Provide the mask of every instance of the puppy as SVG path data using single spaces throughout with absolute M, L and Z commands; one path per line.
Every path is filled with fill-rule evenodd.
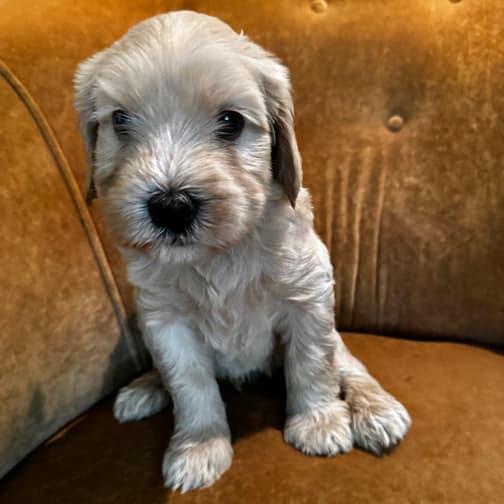
M 224 405 L 216 380 L 220 376 L 238 383 L 254 372 L 269 372 L 275 348 L 283 349 L 287 393 L 285 441 L 307 454 L 331 456 L 351 450 L 353 443 L 376 454 L 389 450 L 403 438 L 411 423 L 408 412 L 370 376 L 363 365 L 349 353 L 335 328 L 332 266 L 326 248 L 314 231 L 310 197 L 302 185 L 301 160 L 296 141 L 288 71 L 273 56 L 215 18 L 183 10 L 155 17 L 136 25 L 121 40 L 79 65 L 75 80 L 76 102 L 90 163 L 88 195 L 98 194 L 111 232 L 124 256 L 130 280 L 137 290 L 138 315 L 144 340 L 156 369 L 120 391 L 115 404 L 115 416 L 121 422 L 141 419 L 166 407 L 171 396 L 176 428 L 163 461 L 164 484 L 183 491 L 211 485 L 230 467 L 233 453 Z

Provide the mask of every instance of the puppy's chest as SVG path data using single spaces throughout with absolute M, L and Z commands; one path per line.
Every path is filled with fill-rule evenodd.
M 266 371 L 273 346 L 273 329 L 276 322 L 278 307 L 268 279 L 260 274 L 235 277 L 230 273 L 216 278 L 201 276 L 192 280 L 199 285 L 199 289 L 186 289 L 186 295 L 192 298 L 194 313 L 192 323 L 196 325 L 201 335 L 214 351 L 218 374 L 234 379 L 239 379 L 255 370 Z

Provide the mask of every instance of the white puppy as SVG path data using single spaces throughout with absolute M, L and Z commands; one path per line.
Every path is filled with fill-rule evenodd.
M 335 328 L 332 267 L 326 248 L 314 231 L 309 193 L 301 187 L 301 161 L 295 137 L 288 71 L 270 54 L 215 18 L 186 11 L 158 16 L 138 24 L 116 43 L 81 64 L 76 75 L 76 100 L 91 167 L 89 182 L 90 197 L 95 187 L 111 230 L 127 263 L 129 278 L 137 289 L 138 313 L 144 339 L 157 369 L 121 390 L 114 406 L 118 421 L 136 420 L 162 410 L 172 397 L 176 429 L 164 459 L 163 472 L 166 485 L 183 491 L 212 484 L 231 464 L 232 450 L 224 406 L 216 379 L 221 376 L 237 382 L 257 371 L 268 372 L 275 352 L 283 351 L 287 393 L 287 418 L 284 439 L 307 455 L 334 455 L 351 450 L 354 443 L 377 454 L 388 450 L 403 438 L 411 422 L 404 407 L 380 387 L 360 362 L 349 353 Z

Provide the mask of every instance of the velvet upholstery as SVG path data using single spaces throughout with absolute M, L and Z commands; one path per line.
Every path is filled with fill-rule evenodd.
M 305 183 L 313 193 L 317 228 L 331 250 L 337 281 L 337 317 L 340 328 L 426 337 L 504 343 L 504 269 L 502 260 L 504 215 L 500 210 L 504 196 L 502 131 L 500 117 L 504 116 L 504 55 L 502 33 L 504 5 L 500 0 L 450 2 L 446 0 L 384 0 L 328 1 L 327 9 L 313 8 L 312 0 L 186 0 L 137 1 L 129 0 L 46 1 L 6 0 L 0 20 L 0 53 L 46 114 L 72 170 L 81 184 L 85 176 L 86 164 L 72 103 L 72 78 L 78 62 L 114 41 L 135 23 L 151 15 L 173 9 L 188 8 L 218 16 L 280 56 L 291 69 L 297 118 L 296 128 L 304 163 Z M 101 225 L 99 229 L 117 273 L 123 270 Z M 388 119 L 396 114 L 403 118 L 403 128 L 395 133 L 387 128 Z M 94 215 L 100 223 L 98 207 Z
M 412 429 L 405 441 L 392 455 L 378 458 L 358 450 L 333 458 L 309 458 L 283 443 L 281 429 L 284 418 L 284 390 L 281 380 L 263 381 L 239 393 L 224 385 L 223 391 L 233 436 L 234 460 L 232 467 L 213 487 L 184 495 L 163 489 L 160 469 L 163 451 L 172 429 L 172 417 L 168 412 L 135 424 L 118 425 L 111 416 L 112 401 L 108 399 L 82 417 L 11 472 L 0 486 L 0 502 L 11 504 L 99 504 L 256 503 L 321 503 L 418 503 L 497 504 L 504 493 L 502 470 L 504 466 L 504 392 L 503 357 L 493 350 L 454 343 L 428 343 L 357 334 L 343 334 L 344 338 L 352 351 L 363 360 L 389 390 L 405 401 L 414 421 Z
M 120 299 L 100 244 L 93 235 L 94 228 L 82 200 L 75 200 L 68 189 L 74 187 L 74 196 L 80 197 L 71 174 L 61 157 L 51 134 L 35 106 L 17 81 L 0 79 L 0 97 L 3 115 L 0 128 L 1 148 L 2 185 L 0 191 L 0 214 L 2 218 L 2 246 L 0 250 L 0 283 L 2 291 L 0 353 L 2 357 L 0 376 L 0 477 L 24 455 L 66 423 L 140 370 L 142 365 L 141 355 L 127 326 Z
M 135 328 L 132 292 L 126 281 L 123 266 L 102 222 L 99 202 L 86 209 L 81 194 L 87 166 L 73 105 L 72 79 L 77 63 L 115 40 L 137 21 L 167 10 L 188 8 L 216 15 L 278 55 L 291 69 L 296 111 L 296 129 L 304 164 L 304 180 L 314 199 L 316 227 L 331 252 L 336 278 L 336 315 L 339 328 L 370 333 L 350 340 L 369 366 L 411 409 L 415 427 L 395 456 L 378 460 L 358 452 L 329 461 L 303 458 L 279 442 L 281 400 L 268 394 L 268 385 L 252 396 L 259 418 L 246 419 L 249 399 L 230 396 L 235 408 L 234 427 L 246 431 L 249 420 L 257 432 L 238 441 L 236 462 L 229 476 L 207 493 L 194 494 L 193 502 L 210 502 L 236 495 L 248 502 L 326 502 L 338 499 L 359 502 L 494 502 L 504 492 L 497 471 L 504 466 L 502 417 L 504 363 L 500 352 L 435 340 L 462 341 L 504 347 L 504 185 L 502 123 L 504 112 L 504 3 L 499 0 L 235 0 L 74 0 L 4 0 L 0 6 L 0 140 L 2 243 L 0 250 L 0 354 L 0 477 L 50 435 L 146 367 L 147 361 Z M 136 426 L 115 427 L 108 402 L 80 418 L 77 425 L 40 450 L 0 483 L 0 502 L 72 502 L 81 492 L 83 502 L 165 502 L 167 494 L 160 488 L 159 459 L 167 437 L 166 415 Z M 376 333 L 432 341 L 420 343 L 377 338 Z

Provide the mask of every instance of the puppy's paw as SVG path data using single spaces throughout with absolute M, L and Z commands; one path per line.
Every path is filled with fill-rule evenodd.
M 201 442 L 185 443 L 180 446 L 170 447 L 166 452 L 163 463 L 163 473 L 165 486 L 175 490 L 179 489 L 183 494 L 187 491 L 212 485 L 231 465 L 233 452 L 229 439 L 222 437 L 216 437 Z
M 120 389 L 116 398 L 114 405 L 114 416 L 119 423 L 135 421 L 151 416 L 160 412 L 166 408 L 170 403 L 170 398 L 168 393 L 164 388 L 158 375 L 155 371 L 151 371 L 134 380 L 128 385 Z
M 403 439 L 411 425 L 411 419 L 405 407 L 385 391 L 381 390 L 377 393 L 367 396 L 363 396 L 351 404 L 352 420 L 352 430 L 357 445 L 377 455 L 383 454 L 391 450 Z
M 353 439 L 350 424 L 350 414 L 348 406 L 345 402 L 337 400 L 330 407 L 317 411 L 310 411 L 294 415 L 287 420 L 284 432 L 284 440 L 307 455 L 316 455 L 331 456 L 350 451 L 353 445 Z

